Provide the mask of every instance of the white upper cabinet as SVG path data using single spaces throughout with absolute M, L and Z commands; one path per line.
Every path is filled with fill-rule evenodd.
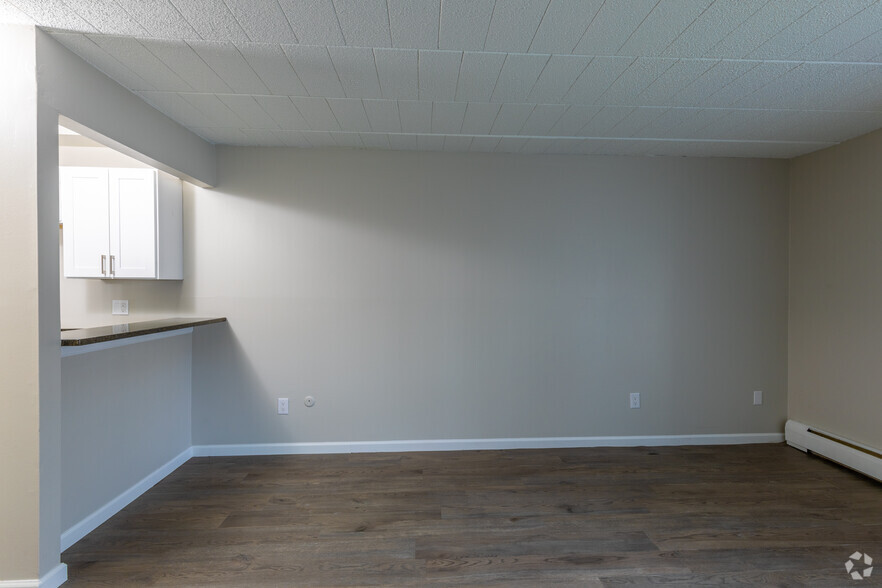
M 153 169 L 62 167 L 60 171 L 60 189 L 63 227 L 64 277 L 85 277 L 109 279 L 183 279 L 182 248 L 182 192 L 180 180 Z

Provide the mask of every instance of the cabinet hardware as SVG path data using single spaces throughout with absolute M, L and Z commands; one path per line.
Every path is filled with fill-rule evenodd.
M 111 276 L 115 276 L 115 255 L 111 255 L 110 258 L 110 272 Z
M 106 260 L 106 255 L 101 255 L 101 271 L 102 275 L 106 275 L 106 266 L 105 268 Z

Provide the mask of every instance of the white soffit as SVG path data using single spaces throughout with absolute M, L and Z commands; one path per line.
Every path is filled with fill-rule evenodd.
M 767 157 L 787 158 L 814 151 L 882 127 L 882 2 L 869 0 L 150 0 L 0 0 L 0 20 L 32 22 L 50 31 L 59 42 L 176 121 L 215 144 L 545 153 Z

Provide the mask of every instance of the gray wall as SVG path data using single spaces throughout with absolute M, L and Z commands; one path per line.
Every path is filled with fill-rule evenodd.
M 473 438 L 781 432 L 786 411 L 787 278 L 787 162 L 765 160 L 586 157 L 221 148 L 217 189 L 190 188 L 184 199 L 188 266 L 181 303 L 200 314 L 229 316 L 228 328 L 194 335 L 193 432 L 194 444 Z M 292 415 L 276 416 L 276 397 L 291 397 Z M 644 395 L 641 410 L 627 409 L 631 391 Z M 752 390 L 765 391 L 765 405 L 752 407 Z M 306 393 L 316 396 L 317 406 L 307 410 L 301 402 Z
M 62 451 L 62 527 L 65 531 L 109 502 L 191 446 L 191 334 L 172 337 L 63 358 L 61 368 L 63 386 L 61 429 Z
M 791 252 L 790 275 L 789 417 L 876 448 L 882 448 L 882 429 L 879 416 L 882 412 L 882 363 L 878 354 L 882 344 L 882 244 L 882 132 L 875 132 L 831 148 L 793 160 L 791 170 Z

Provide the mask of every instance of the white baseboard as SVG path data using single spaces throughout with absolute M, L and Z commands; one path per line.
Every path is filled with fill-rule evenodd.
M 57 588 L 63 584 L 67 579 L 67 568 L 66 564 L 60 563 L 49 572 L 39 579 L 25 580 L 10 580 L 0 581 L 0 588 Z
M 783 433 L 753 434 L 677 435 L 640 436 L 566 437 L 530 438 L 461 439 L 343 442 L 199 445 L 192 447 L 194 457 L 304 454 L 364 453 L 383 452 L 445 451 L 598 447 L 668 446 L 683 445 L 711 445 L 777 443 L 785 441 Z
M 62 533 L 60 540 L 60 550 L 64 551 L 107 520 L 179 467 L 193 456 L 193 448 L 190 447 L 156 470 L 148 475 L 131 487 L 91 514 Z M 1 584 L 0 588 L 4 588 Z

